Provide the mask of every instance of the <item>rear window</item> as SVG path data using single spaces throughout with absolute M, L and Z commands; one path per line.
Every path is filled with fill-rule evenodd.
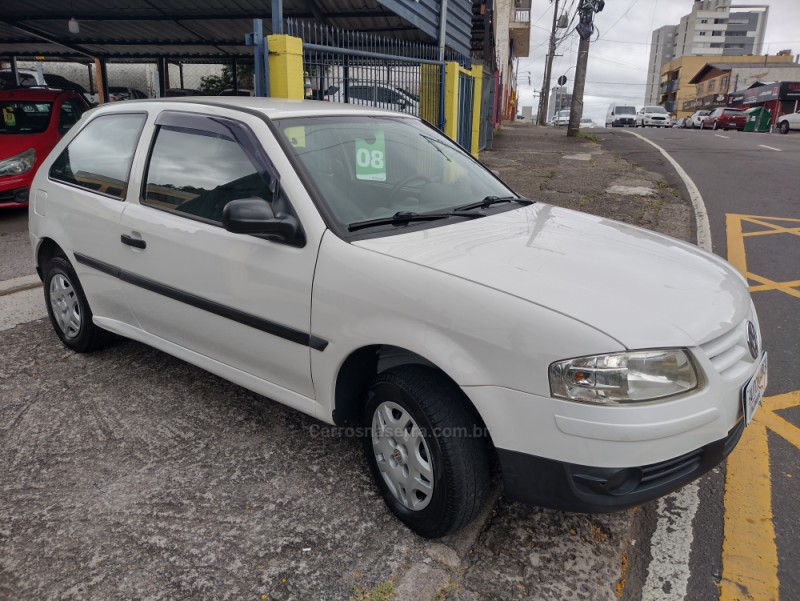
M 52 103 L 28 101 L 0 101 L 0 113 L 2 117 L 0 121 L 0 134 L 29 134 L 42 133 L 48 128 L 52 111 Z
M 743 115 L 743 111 L 736 109 L 725 109 L 723 114 L 736 116 L 737 115 Z

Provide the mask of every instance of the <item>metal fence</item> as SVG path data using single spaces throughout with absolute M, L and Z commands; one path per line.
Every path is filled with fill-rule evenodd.
M 439 50 L 436 45 L 395 39 L 363 32 L 349 31 L 312 22 L 289 19 L 286 24 L 287 34 L 303 39 L 306 97 L 317 100 L 374 106 L 413 114 L 442 129 L 444 113 L 443 107 L 444 63 L 439 60 Z M 448 51 L 444 59 L 465 63 L 465 58 Z
M 478 148 L 481 150 L 491 150 L 496 120 L 496 75 L 485 68 L 483 74 L 483 79 L 481 89 L 480 127 Z
M 473 77 L 464 73 L 459 73 L 459 92 L 458 97 L 459 107 L 458 112 L 457 141 L 463 148 L 470 149 L 472 145 L 473 102 L 474 96 L 475 81 Z

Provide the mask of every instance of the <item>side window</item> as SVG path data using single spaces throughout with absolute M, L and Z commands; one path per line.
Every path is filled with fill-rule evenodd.
M 149 161 L 144 192 L 143 203 L 154 207 L 177 211 L 215 222 L 222 222 L 222 212 L 226 204 L 232 200 L 257 197 L 266 200 L 272 200 L 269 186 L 238 143 L 230 138 L 207 132 L 164 125 L 159 128 Z
M 399 96 L 396 91 L 386 88 L 382 87 L 378 87 L 376 92 L 376 98 L 378 102 L 385 103 L 398 103 Z
M 375 99 L 374 89 L 370 86 L 351 86 L 349 93 L 350 97 L 357 99 L 370 101 L 374 101 Z
M 83 107 L 77 102 L 71 99 L 63 102 L 59 114 L 59 122 L 58 126 L 60 132 L 64 133 L 76 124 L 83 112 Z
M 142 114 L 116 114 L 101 116 L 91 121 L 71 142 L 55 161 L 50 169 L 49 176 L 53 179 L 118 198 L 123 199 L 126 193 L 132 160 L 146 116 Z

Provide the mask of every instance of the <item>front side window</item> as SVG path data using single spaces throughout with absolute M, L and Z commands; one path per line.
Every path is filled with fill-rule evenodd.
M 283 119 L 274 121 L 301 169 L 317 190 L 326 211 L 343 231 L 355 223 L 366 220 L 388 219 L 399 213 L 440 213 L 491 197 L 515 197 L 514 193 L 463 150 L 439 132 L 414 119 L 399 117 L 333 116 Z
M 222 223 L 222 213 L 226 204 L 232 200 L 248 198 L 261 198 L 268 202 L 272 200 L 268 182 L 262 177 L 241 146 L 233 139 L 209 132 L 162 125 L 157 132 L 148 166 L 142 203 L 159 208 L 175 211 L 217 223 Z
M 16 101 L 2 100 L 0 104 L 0 135 L 7 134 L 30 134 L 43 133 L 49 126 L 52 109 L 52 103 L 20 100 Z
M 117 198 L 122 199 L 126 194 L 130 169 L 133 157 L 146 116 L 142 114 L 114 114 L 96 117 L 82 129 L 53 163 L 49 175 L 53 179 Z

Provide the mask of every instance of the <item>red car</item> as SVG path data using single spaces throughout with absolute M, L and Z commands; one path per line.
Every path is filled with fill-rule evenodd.
M 0 91 L 0 208 L 21 207 L 27 206 L 30 186 L 37 167 L 61 138 L 78 120 L 89 107 L 83 97 L 75 92 L 45 89 L 18 88 Z
M 704 129 L 708 128 L 713 129 L 722 129 L 726 130 L 731 129 L 743 130 L 746 123 L 746 116 L 744 111 L 739 109 L 720 107 L 711 112 L 705 119 L 700 122 L 700 128 Z

